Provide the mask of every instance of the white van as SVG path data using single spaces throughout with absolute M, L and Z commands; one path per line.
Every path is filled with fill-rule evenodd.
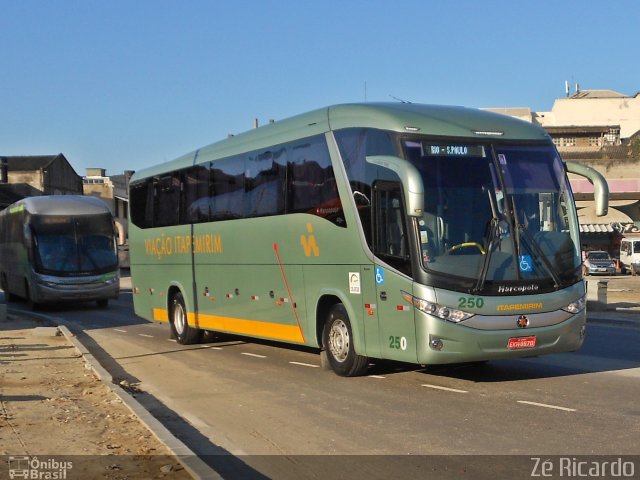
M 621 272 L 624 273 L 630 272 L 633 274 L 638 270 L 633 268 L 632 269 L 632 264 L 640 264 L 640 236 L 635 236 L 633 237 L 626 237 L 621 240 L 620 251 L 620 264 Z

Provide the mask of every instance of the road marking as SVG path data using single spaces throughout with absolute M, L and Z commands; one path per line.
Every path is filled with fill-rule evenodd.
M 559 410 L 571 412 L 576 412 L 577 410 L 575 409 L 564 407 L 546 404 L 534 402 L 517 400 L 519 401 L 516 402 L 523 404 L 542 407 L 546 408 Z
M 251 356 L 251 357 L 260 358 L 267 358 L 266 356 L 262 355 L 245 352 L 241 352 L 242 355 Z
M 155 338 L 151 335 L 145 334 L 137 334 L 140 336 L 148 338 Z
M 370 378 L 383 379 L 387 378 L 385 376 L 377 375 L 369 375 Z
M 313 368 L 319 368 L 319 366 L 318 365 L 310 364 L 306 363 L 298 362 L 291 361 L 290 364 L 302 366 Z
M 446 387 L 436 385 L 426 384 L 421 385 L 424 387 L 440 390 L 456 393 L 468 393 L 468 391 Z
M 127 331 L 126 330 L 114 328 L 113 330 L 119 332 L 123 333 L 127 333 Z
M 175 339 L 168 339 L 168 341 L 172 342 L 177 343 L 177 340 Z

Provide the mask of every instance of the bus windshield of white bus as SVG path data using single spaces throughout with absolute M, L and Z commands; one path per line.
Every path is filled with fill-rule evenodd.
M 117 267 L 117 258 L 112 220 L 109 214 L 103 215 L 65 216 L 35 216 L 31 218 L 31 232 L 33 239 L 36 270 L 40 273 L 55 275 L 76 275 L 81 274 L 92 275 L 112 271 Z
M 408 160 L 420 171 L 424 184 L 425 196 L 424 215 L 419 221 L 423 263 L 426 270 L 478 280 L 475 289 L 480 291 L 487 281 L 519 281 L 552 280 L 556 286 L 573 283 L 580 268 L 580 261 L 577 220 L 562 163 L 553 146 L 516 146 L 452 144 L 421 140 L 405 140 L 404 150 Z

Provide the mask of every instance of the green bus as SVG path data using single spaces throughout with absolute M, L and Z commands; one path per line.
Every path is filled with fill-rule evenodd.
M 199 342 L 205 330 L 318 347 L 324 363 L 341 376 L 363 375 L 372 357 L 424 364 L 471 362 L 573 351 L 581 347 L 585 334 L 585 288 L 582 279 L 578 222 L 567 171 L 589 177 L 596 187 L 596 202 L 601 215 L 607 211 L 607 187 L 601 175 L 586 167 L 563 163 L 547 132 L 534 125 L 506 116 L 469 108 L 396 103 L 368 103 L 331 106 L 267 125 L 196 150 L 173 161 L 136 172 L 130 183 L 130 253 L 135 312 L 142 318 L 169 323 L 172 333 L 180 344 Z

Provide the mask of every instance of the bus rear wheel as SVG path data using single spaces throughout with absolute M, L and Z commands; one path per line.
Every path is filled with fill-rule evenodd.
M 336 304 L 330 311 L 326 322 L 323 329 L 323 346 L 325 350 L 326 358 L 332 370 L 338 375 L 348 377 L 361 375 L 366 371 L 368 364 L 368 357 L 359 355 L 355 352 L 352 329 L 350 323 L 346 310 L 343 304 Z
M 185 345 L 190 344 L 199 343 L 202 337 L 203 330 L 188 325 L 188 319 L 183 296 L 181 293 L 176 293 L 172 298 L 170 305 L 170 319 L 171 331 L 173 336 L 179 344 Z

